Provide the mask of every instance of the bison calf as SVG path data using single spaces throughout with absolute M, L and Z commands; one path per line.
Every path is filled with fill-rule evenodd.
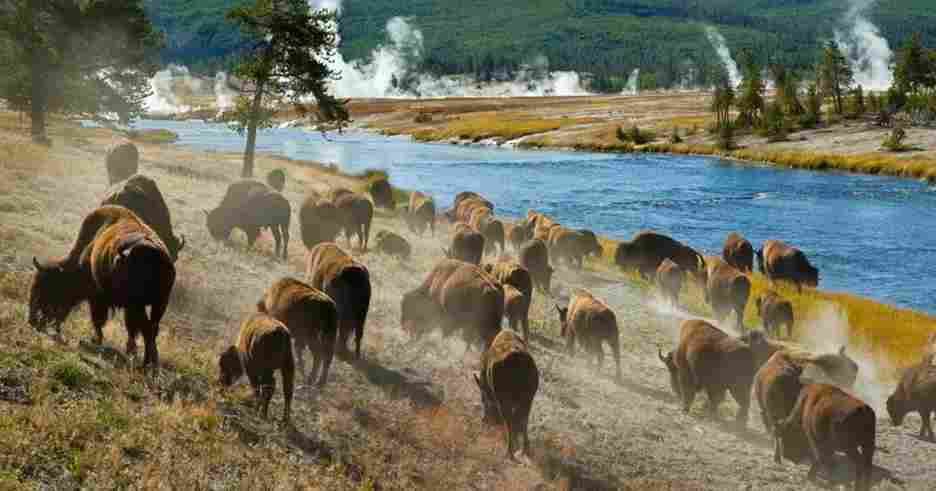
M 718 258 L 710 258 L 706 265 L 706 275 L 707 279 L 704 294 L 705 301 L 710 304 L 716 319 L 723 321 L 734 311 L 736 318 L 736 325 L 739 330 L 743 330 L 743 321 L 745 308 L 749 298 L 751 289 L 751 281 L 737 269 Z
M 287 327 L 275 319 L 263 313 L 254 313 L 242 321 L 237 342 L 220 355 L 219 362 L 220 382 L 225 386 L 232 386 L 242 375 L 246 374 L 260 404 L 260 410 L 263 418 L 267 418 L 269 405 L 275 388 L 274 372 L 279 369 L 283 384 L 284 406 L 283 420 L 287 423 L 290 419 L 293 390 L 294 364 L 292 348 L 292 337 Z
M 588 352 L 596 356 L 597 368 L 601 368 L 604 356 L 603 343 L 608 343 L 613 353 L 616 369 L 616 377 L 619 381 L 621 377 L 619 332 L 615 314 L 605 303 L 595 298 L 589 292 L 579 291 L 572 297 L 567 308 L 556 306 L 560 319 L 562 336 L 567 339 L 567 346 L 569 353 L 573 354 L 576 341 Z
M 435 229 L 435 221 L 436 209 L 434 201 L 425 194 L 418 192 L 411 193 L 405 217 L 408 228 L 413 232 L 421 236 L 428 227 L 434 236 Z
M 678 307 L 678 299 L 682 286 L 684 274 L 679 265 L 667 258 L 659 266 L 656 273 L 656 284 L 659 291 L 664 300 L 668 302 L 674 307 Z
M 549 263 L 549 251 L 544 241 L 537 239 L 532 239 L 524 244 L 520 250 L 518 259 L 521 266 L 525 268 L 529 272 L 534 283 L 537 286 L 544 292 L 549 294 L 551 286 L 551 278 L 554 271 L 553 267 Z
M 335 303 L 327 294 L 293 278 L 284 278 L 274 282 L 257 305 L 259 312 L 267 314 L 286 325 L 293 338 L 300 377 L 305 369 L 303 355 L 306 348 L 313 353 L 313 368 L 305 383 L 312 384 L 318 374 L 318 387 L 325 387 L 334 353 L 338 328 L 338 312 Z
M 466 262 L 476 265 L 480 265 L 484 252 L 486 239 L 481 233 L 472 229 L 468 226 L 464 224 L 458 224 L 453 237 L 451 247 L 444 251 L 447 258 L 460 260 Z
M 758 315 L 762 320 L 765 332 L 777 337 L 781 337 L 781 327 L 785 326 L 788 337 L 793 335 L 794 317 L 792 303 L 774 292 L 767 292 L 756 299 L 755 303 Z
M 776 352 L 757 372 L 754 379 L 754 395 L 760 407 L 763 423 L 768 433 L 775 438 L 775 461 L 779 463 L 782 448 L 780 438 L 776 436 L 774 431 L 777 425 L 788 417 L 795 404 L 802 386 L 800 379 L 802 372 L 802 366 L 798 364 L 786 354 L 782 352 Z
M 515 457 L 515 447 L 523 438 L 523 453 L 529 457 L 530 451 L 528 431 L 529 417 L 533 401 L 539 386 L 539 374 L 537 365 L 527 349 L 526 343 L 513 331 L 503 330 L 494 339 L 490 346 L 482 353 L 480 374 L 474 377 L 480 391 L 484 410 L 484 422 L 490 424 L 507 424 L 507 455 L 512 461 Z
M 753 270 L 754 250 L 751 243 L 733 231 L 727 237 L 723 246 L 722 259 L 732 266 L 745 273 L 751 273 Z
M 263 228 L 269 228 L 275 239 L 274 257 L 287 258 L 291 212 L 290 204 L 284 197 L 261 183 L 256 183 L 260 186 L 250 186 L 244 196 L 239 195 L 230 189 L 221 204 L 213 210 L 207 213 L 206 223 L 210 233 L 215 240 L 227 240 L 233 228 L 239 228 L 247 234 L 248 247 L 252 247 Z
M 397 257 L 403 260 L 408 260 L 411 255 L 411 246 L 403 237 L 395 233 L 385 230 L 379 230 L 375 237 L 376 243 L 376 248 L 380 253 Z
M 510 261 L 502 261 L 495 263 L 490 263 L 483 266 L 484 271 L 505 286 L 505 315 L 508 317 L 510 328 L 518 332 L 521 325 L 525 341 L 529 342 L 529 310 L 532 303 L 533 283 L 530 273 L 524 268 L 518 264 Z
M 887 409 L 892 421 L 895 426 L 900 426 L 907 413 L 915 411 L 920 414 L 922 421 L 920 431 L 920 438 L 936 439 L 930 421 L 930 414 L 936 410 L 936 368 L 930 360 L 930 356 L 926 356 L 923 361 L 911 367 L 904 372 L 899 383 L 894 392 L 887 400 Z

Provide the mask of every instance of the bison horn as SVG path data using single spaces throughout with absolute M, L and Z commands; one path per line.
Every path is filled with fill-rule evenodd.
M 185 239 L 184 235 L 179 235 L 179 238 L 177 239 L 179 243 L 178 247 L 178 251 L 180 251 L 184 248 L 185 244 Z
M 43 269 L 42 265 L 39 262 L 36 258 L 37 257 L 33 257 L 33 264 L 37 271 L 42 271 Z
M 663 356 L 661 348 L 658 347 L 658 356 L 660 360 L 664 363 L 667 363 L 667 361 L 665 357 Z

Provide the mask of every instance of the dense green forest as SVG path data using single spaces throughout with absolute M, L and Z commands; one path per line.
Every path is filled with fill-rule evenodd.
M 389 42 L 384 28 L 390 17 L 403 16 L 424 35 L 424 50 L 419 70 L 436 74 L 472 73 L 484 79 L 507 76 L 521 64 L 542 55 L 550 60 L 550 68 L 591 73 L 597 88 L 616 90 L 634 68 L 641 68 L 643 86 L 674 86 L 680 82 L 697 83 L 710 82 L 721 68 L 704 34 L 703 25 L 716 25 L 734 53 L 747 49 L 760 64 L 781 63 L 796 69 L 805 69 L 815 63 L 820 41 L 832 38 L 850 3 L 843 0 L 522 0 L 507 2 L 500 0 L 449 1 L 445 0 L 344 0 L 341 22 L 342 52 L 346 59 L 365 59 L 377 45 Z M 146 4 L 156 26 L 168 34 L 162 61 L 188 64 L 197 70 L 210 71 L 220 67 L 241 42 L 234 28 L 225 21 L 224 13 L 230 6 L 251 0 L 149 0 Z M 913 32 L 920 32 L 925 46 L 936 46 L 936 3 L 931 0 L 879 0 L 867 14 L 895 49 Z

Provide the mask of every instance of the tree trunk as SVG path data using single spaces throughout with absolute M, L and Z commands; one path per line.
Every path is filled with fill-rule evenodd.
M 260 81 L 257 85 L 253 100 L 251 104 L 247 135 L 247 139 L 244 157 L 241 178 L 253 178 L 253 173 L 257 132 L 260 119 L 260 112 L 262 108 L 262 100 L 264 88 L 264 83 Z
M 46 132 L 46 118 L 47 96 L 45 88 L 47 75 L 44 69 L 44 60 L 39 47 L 35 45 L 39 42 L 36 32 L 31 32 L 30 66 L 31 88 L 30 104 L 31 120 L 31 134 L 33 142 L 45 144 L 49 142 Z M 28 15 L 32 22 L 33 28 L 35 30 L 35 12 L 33 6 L 33 2 L 29 2 L 28 9 Z

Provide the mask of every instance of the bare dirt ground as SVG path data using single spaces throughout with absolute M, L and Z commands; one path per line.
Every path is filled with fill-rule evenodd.
M 374 253 L 356 253 L 371 271 L 374 295 L 365 333 L 365 360 L 354 364 L 336 360 L 325 390 L 301 387 L 294 405 L 294 429 L 256 422 L 253 430 L 236 430 L 246 446 L 257 440 L 271 440 L 286 450 L 282 458 L 303 465 L 313 482 L 323 459 L 343 461 L 345 481 L 314 486 L 335 489 L 558 489 L 605 490 L 761 489 L 768 490 L 828 489 L 852 474 L 842 458 L 830 482 L 818 485 L 805 481 L 807 465 L 773 464 L 771 444 L 765 433 L 755 404 L 744 431 L 730 424 L 737 406 L 729 401 L 721 408 L 721 421 L 708 420 L 698 399 L 692 414 L 683 414 L 670 391 L 667 372 L 657 357 L 657 348 L 673 346 L 679 320 L 687 314 L 662 310 L 651 296 L 617 273 L 591 270 L 578 273 L 560 269 L 552 299 L 537 292 L 533 309 L 533 353 L 541 373 L 541 386 L 533 407 L 530 428 L 534 453 L 531 465 L 505 463 L 503 434 L 481 426 L 480 399 L 470 373 L 477 368 L 478 353 L 455 342 L 434 337 L 421 343 L 412 343 L 399 327 L 401 293 L 415 286 L 438 259 L 449 236 L 445 228 L 434 237 L 414 237 L 396 214 L 380 211 L 372 230 L 391 229 L 412 241 L 414 257 L 406 263 Z M 212 240 L 205 229 L 202 209 L 213 207 L 239 172 L 239 156 L 144 145 L 140 171 L 157 179 L 172 212 L 176 231 L 188 239 L 178 264 L 179 278 L 160 341 L 167 363 L 186 356 L 204 360 L 205 370 L 212 370 L 215 354 L 236 337 L 237 322 L 273 280 L 284 275 L 303 276 L 303 252 L 297 219 L 293 219 L 289 259 L 285 264 L 272 259 L 270 237 L 261 238 L 260 251 L 246 251 L 242 236 L 231 247 Z M 0 161 L 0 270 L 29 273 L 32 256 L 60 255 L 70 244 L 84 214 L 93 209 L 107 188 L 102 149 L 112 136 L 101 130 L 58 140 L 40 166 L 16 157 Z M 582 358 L 566 354 L 552 302 L 577 287 L 586 287 L 607 300 L 619 316 L 624 380 L 615 384 L 610 363 L 595 372 Z M 915 439 L 920 419 L 911 415 L 902 428 L 893 428 L 881 407 L 876 407 L 878 418 L 875 489 L 933 489 L 936 484 L 936 444 Z M 274 167 L 285 167 L 289 176 L 285 194 L 296 211 L 306 190 L 358 185 L 360 181 L 299 163 L 261 157 L 256 168 L 259 176 Z M 243 402 L 213 393 L 206 396 L 218 398 L 214 410 L 230 422 L 243 416 Z M 121 319 L 105 331 L 109 346 L 121 347 Z M 4 145 L 29 145 L 24 139 L 3 131 Z M 281 400 L 277 393 L 271 413 L 279 415 Z M 270 476 L 267 487 L 282 486 L 277 476 Z M 10 297 L 26 301 L 22 291 Z

